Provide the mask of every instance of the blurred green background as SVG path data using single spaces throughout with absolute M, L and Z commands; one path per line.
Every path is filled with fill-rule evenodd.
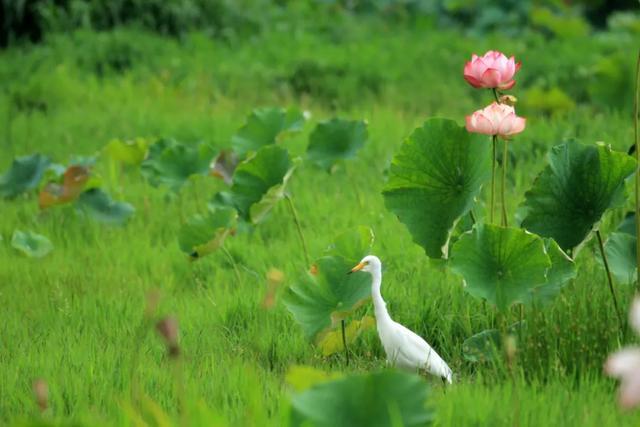
M 388 24 L 419 25 L 464 29 L 465 33 L 480 35 L 489 31 L 500 31 L 513 36 L 535 31 L 562 37 L 583 35 L 594 29 L 629 27 L 637 29 L 637 21 L 624 12 L 638 7 L 635 0 L 521 0 L 238 0 L 47 0 L 2 0 L 3 16 L 0 44 L 4 46 L 23 39 L 39 42 L 48 32 L 82 29 L 106 30 L 123 25 L 132 25 L 151 31 L 172 36 L 179 36 L 192 30 L 201 30 L 216 38 L 231 38 L 258 34 L 286 22 L 307 21 L 307 26 L 316 24 L 321 28 L 338 15 L 380 19 Z
M 28 50 L 31 44 L 48 46 L 31 55 L 30 65 L 16 62 L 2 65 L 0 86 L 16 89 L 15 70 L 23 79 L 64 59 L 74 66 L 102 77 L 145 67 L 156 74 L 169 71 L 173 80 L 189 75 L 195 58 L 163 55 L 191 45 L 194 33 L 220 48 L 255 56 L 252 61 L 225 74 L 226 64 L 209 64 L 217 76 L 212 82 L 222 93 L 232 95 L 238 77 L 260 100 L 269 101 L 275 92 L 281 97 L 303 97 L 332 108 L 347 108 L 377 100 L 402 103 L 405 108 L 437 107 L 449 104 L 439 94 L 461 98 L 463 86 L 445 88 L 438 83 L 451 76 L 449 66 L 461 62 L 460 52 L 481 52 L 497 43 L 526 63 L 518 83 L 524 110 L 548 115 L 572 111 L 577 104 L 589 104 L 598 109 L 628 109 L 632 104 L 631 88 L 634 59 L 630 53 L 640 38 L 639 2 L 632 0 L 533 1 L 529 0 L 237 0 L 1 0 L 0 45 L 12 52 Z M 39 103 L 34 88 L 14 91 L 18 109 Z M 250 45 L 262 44 L 271 55 L 247 51 Z M 314 43 L 335 50 L 317 53 L 309 49 Z M 276 50 L 282 47 L 291 48 L 287 56 Z M 169 37 L 169 43 L 160 43 L 158 37 Z

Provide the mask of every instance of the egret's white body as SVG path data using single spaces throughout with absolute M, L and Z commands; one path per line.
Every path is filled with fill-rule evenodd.
M 446 363 L 426 341 L 418 335 L 404 326 L 394 321 L 390 316 L 387 310 L 386 305 L 381 295 L 381 262 L 376 256 L 367 256 L 351 271 L 362 271 L 370 273 L 372 277 L 372 297 L 374 305 L 378 333 L 386 353 L 388 362 L 394 366 L 414 370 L 423 370 L 440 377 L 448 383 L 452 383 L 452 371 Z

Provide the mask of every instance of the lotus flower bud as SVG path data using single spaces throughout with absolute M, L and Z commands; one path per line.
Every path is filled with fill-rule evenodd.
M 499 101 L 501 104 L 505 104 L 511 106 L 515 106 L 516 102 L 517 104 L 517 99 L 515 96 L 511 95 L 503 95 L 499 97 Z
M 469 132 L 478 133 L 495 136 L 507 137 L 521 132 L 525 129 L 526 119 L 516 116 L 514 107 L 504 104 L 493 103 L 482 110 L 478 110 L 471 115 L 466 117 L 466 128 Z
M 514 76 L 521 66 L 520 62 L 516 63 L 514 57 L 507 58 L 503 53 L 496 51 L 488 51 L 484 56 L 480 57 L 474 54 L 471 60 L 465 64 L 464 71 L 464 79 L 475 88 L 488 88 L 504 90 L 511 89 L 515 84 Z

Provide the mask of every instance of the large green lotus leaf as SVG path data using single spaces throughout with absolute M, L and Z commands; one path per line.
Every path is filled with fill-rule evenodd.
M 358 150 L 364 145 L 368 137 L 366 121 L 352 121 L 335 118 L 329 121 L 319 123 L 309 137 L 309 144 L 307 150 L 308 159 L 323 168 L 330 170 L 338 160 L 354 158 Z
M 419 375 L 395 371 L 385 371 L 374 373 L 358 374 L 340 378 L 332 381 L 320 383 L 301 393 L 294 395 L 292 399 L 293 412 L 292 417 L 292 426 L 310 425 L 320 427 L 342 427 L 365 426 L 369 427 L 422 426 L 430 424 L 433 418 L 432 411 L 427 404 L 429 393 L 428 385 Z
M 617 228 L 617 232 L 629 234 L 635 236 L 636 234 L 636 226 L 635 215 L 633 211 L 629 211 L 631 212 L 627 212 L 624 218 Z
M 491 145 L 489 139 L 476 134 L 471 134 L 451 120 L 441 119 L 429 119 L 407 139 L 393 158 L 389 175 L 389 180 L 383 191 L 386 207 L 398 216 L 399 220 L 407 226 L 415 242 L 422 246 L 429 257 L 436 258 L 446 258 L 448 253 L 448 242 L 456 221 L 470 210 L 483 184 L 490 178 L 491 158 Z
M 153 186 L 159 186 L 163 184 L 175 191 L 179 190 L 186 181 L 193 175 L 208 175 L 211 161 L 216 155 L 216 150 L 205 143 L 184 144 L 168 139 L 161 139 L 150 146 L 148 155 L 141 165 L 141 171 Z
M 465 340 L 462 347 L 463 357 L 470 362 L 483 362 L 492 360 L 502 353 L 503 345 L 503 341 L 499 329 L 488 329 L 474 335 Z M 508 333 L 512 335 L 517 335 L 521 327 L 526 326 L 525 322 L 518 322 L 508 327 Z
M 546 252 L 551 262 L 551 266 L 546 273 L 546 283 L 530 290 L 530 298 L 522 301 L 526 303 L 541 304 L 545 304 L 551 301 L 558 295 L 569 280 L 575 278 L 577 274 L 577 269 L 574 262 L 559 246 L 553 239 L 545 238 L 544 240 Z
M 323 257 L 316 261 L 314 273 L 306 273 L 286 291 L 284 299 L 285 305 L 300 325 L 308 339 L 320 341 L 323 333 L 328 331 L 337 325 L 338 321 L 343 319 L 367 299 L 371 293 L 371 274 L 360 272 L 346 274 L 354 266 L 341 257 Z
M 461 236 L 452 248 L 451 267 L 465 279 L 465 290 L 476 297 L 485 299 L 502 311 L 507 310 L 512 303 L 528 301 L 531 289 L 546 283 L 546 272 L 551 266 L 551 261 L 545 251 L 543 239 L 538 236 L 517 228 L 509 228 L 479 224 L 472 231 Z
M 36 258 L 40 258 L 45 256 L 53 250 L 53 246 L 50 240 L 45 236 L 28 231 L 15 230 L 12 236 L 11 246 L 26 256 Z
M 16 196 L 22 193 L 36 188 L 40 182 L 49 164 L 49 159 L 41 154 L 34 154 L 34 155 L 19 157 L 14 159 L 10 169 L 4 175 L 0 176 L 0 197 L 11 198 Z
M 289 367 L 285 376 L 285 381 L 288 386 L 298 393 L 306 390 L 317 384 L 331 381 L 342 377 L 341 372 L 326 372 L 319 369 L 303 365 L 294 365 Z
M 605 245 L 605 250 L 611 271 L 618 281 L 624 283 L 632 283 L 635 279 L 637 272 L 637 245 L 636 237 L 626 233 L 614 232 L 609 237 Z
M 624 179 L 635 171 L 636 161 L 625 153 L 613 152 L 609 146 L 595 145 L 585 145 L 572 141 L 552 148 L 549 158 L 549 164 L 537 177 L 532 187 L 525 195 L 524 210 L 526 215 L 522 223 L 523 227 L 542 236 L 553 238 L 565 251 L 574 249 L 584 241 L 605 212 L 624 203 Z
M 234 173 L 231 191 L 218 193 L 211 202 L 210 206 L 218 207 L 223 206 L 231 206 L 236 208 L 242 218 L 255 224 L 261 221 L 274 205 L 285 196 L 286 185 L 296 165 L 290 158 L 287 150 L 272 144 L 261 149 L 239 164 Z
M 373 230 L 369 227 L 363 226 L 359 226 L 348 230 L 339 235 L 332 244 L 325 250 L 325 255 L 330 256 L 337 256 L 341 257 L 354 266 L 365 256 L 370 253 L 374 240 Z
M 238 155 L 243 156 L 252 151 L 256 151 L 265 146 L 276 143 L 280 134 L 287 132 L 293 132 L 301 130 L 306 119 L 303 113 L 294 108 L 285 109 L 283 108 L 260 108 L 254 110 L 248 117 L 246 122 L 232 138 L 232 146 L 234 150 Z
M 323 356 L 329 356 L 344 350 L 342 331 L 339 327 L 322 335 L 321 339 L 317 344 L 322 353 Z M 346 325 L 344 339 L 348 346 L 357 340 L 358 337 L 364 332 L 374 328 L 376 323 L 374 318 L 370 316 L 365 316 L 359 320 L 353 320 Z
M 124 202 L 113 201 L 110 196 L 102 190 L 98 188 L 93 188 L 82 193 L 77 202 L 78 209 L 97 221 L 108 224 L 117 225 L 122 225 L 134 214 L 135 209 L 131 204 Z
M 188 219 L 186 223 L 182 225 L 178 235 L 179 245 L 182 251 L 188 254 L 193 258 L 200 258 L 218 249 L 223 245 L 226 238 L 235 229 L 237 217 L 237 212 L 232 208 L 219 208 L 211 211 L 206 215 L 196 215 Z
M 269 188 L 259 201 L 250 206 L 250 216 L 252 224 L 257 224 L 261 222 L 276 204 L 286 196 L 286 187 L 294 171 L 297 166 L 297 162 L 293 162 L 291 167 L 287 171 L 282 180 L 282 183 Z
M 495 359 L 501 352 L 502 342 L 500 333 L 498 329 L 488 329 L 474 335 L 466 339 L 463 343 L 462 349 L 464 358 L 470 362 L 482 362 Z
M 150 141 L 143 138 L 137 138 L 130 141 L 124 141 L 117 139 L 111 140 L 103 149 L 103 154 L 111 160 L 134 166 L 140 165 L 145 158 L 149 149 Z
M 633 283 L 637 274 L 636 265 L 637 261 L 636 230 L 635 216 L 633 212 L 629 212 L 620 224 L 615 232 L 611 233 L 605 244 L 605 250 L 609 263 L 610 270 L 619 282 L 624 283 Z

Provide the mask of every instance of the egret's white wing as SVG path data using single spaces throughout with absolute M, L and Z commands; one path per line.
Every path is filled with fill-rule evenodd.
M 398 357 L 399 361 L 404 360 L 409 361 L 413 367 L 427 370 L 430 373 L 444 378 L 451 383 L 451 378 L 452 374 L 451 370 L 446 363 L 428 343 L 421 337 L 409 329 L 395 321 L 399 333 L 404 339 L 404 345 L 401 345 L 398 350 Z

